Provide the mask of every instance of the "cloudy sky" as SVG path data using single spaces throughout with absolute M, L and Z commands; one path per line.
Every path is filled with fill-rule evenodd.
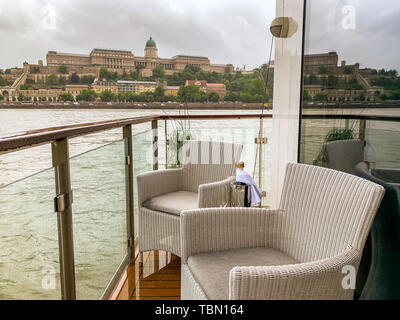
M 95 47 L 126 49 L 133 51 L 135 55 L 142 56 L 145 42 L 151 34 L 158 45 L 160 57 L 169 58 L 177 54 L 207 55 L 213 63 L 233 63 L 235 66 L 253 68 L 267 61 L 271 38 L 267 27 L 275 15 L 275 0 L 82 0 L 0 0 L 0 68 L 19 66 L 25 61 L 35 64 L 39 58 L 45 60 L 45 55 L 48 50 L 87 54 Z M 359 62 L 363 66 L 378 68 L 383 67 L 400 69 L 399 47 L 400 13 L 400 0 L 310 0 L 309 19 L 310 32 L 306 42 L 307 52 L 314 53 L 325 52 L 333 50 L 339 52 L 339 59 L 346 60 L 350 63 Z M 354 8 L 354 12 L 348 10 L 348 4 Z M 353 15 L 356 22 L 349 21 Z
M 306 45 L 306 53 L 317 53 L 337 50 L 340 60 L 345 60 L 349 63 L 360 63 L 361 67 L 384 68 L 394 68 L 400 72 L 400 0 L 386 0 L 382 1 L 372 0 L 310 0 L 308 4 L 308 15 Z
M 151 34 L 155 40 L 159 50 L 159 56 L 169 58 L 177 54 L 207 55 L 213 63 L 232 63 L 236 66 L 251 68 L 258 66 L 267 60 L 270 37 L 268 27 L 275 15 L 275 0 L 248 0 L 244 1 L 230 0 L 108 0 L 0 0 L 0 68 L 19 66 L 26 60 L 31 63 L 36 63 L 38 59 L 45 59 L 45 55 L 48 50 L 55 50 L 61 52 L 88 53 L 95 47 L 133 50 L 134 55 L 143 56 L 145 43 Z

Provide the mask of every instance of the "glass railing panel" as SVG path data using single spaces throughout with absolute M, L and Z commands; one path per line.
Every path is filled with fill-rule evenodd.
M 359 133 L 360 121 L 356 120 L 334 119 L 327 119 L 322 116 L 318 119 L 302 119 L 300 146 L 300 162 L 306 164 L 322 166 L 327 166 L 322 152 L 324 143 L 325 143 L 332 139 L 343 139 L 351 137 L 355 139 L 359 139 Z M 337 132 L 336 137 L 332 133 Z
M 54 176 L 54 169 L 51 168 L 0 188 L 0 300 L 9 299 L 61 299 L 58 238 L 57 215 L 54 211 L 55 183 Z
M 134 186 L 134 204 L 135 206 L 134 225 L 135 239 L 138 233 L 138 204 L 137 185 L 136 176 L 141 173 L 147 172 L 153 170 L 153 130 L 149 130 L 133 135 L 133 158 Z
M 213 141 L 221 141 L 233 143 L 238 143 L 243 145 L 243 149 L 240 160 L 245 163 L 245 171 L 250 174 L 256 183 L 259 184 L 259 150 L 255 140 L 259 135 L 260 119 L 230 119 L 224 120 L 218 119 L 210 120 L 189 120 L 174 121 L 170 120 L 168 123 L 168 167 L 174 167 L 178 165 L 176 158 L 177 153 L 176 149 L 181 147 L 181 143 L 176 143 L 177 140 L 181 141 L 183 136 L 196 140 Z M 264 119 L 264 129 L 263 136 L 268 138 L 268 144 L 263 146 L 262 183 L 262 190 L 266 191 L 268 196 L 270 189 L 271 152 L 272 120 L 270 119 Z M 269 204 L 268 197 L 263 199 L 263 204 Z
M 365 159 L 375 164 L 376 168 L 400 168 L 400 122 L 376 121 L 366 121 L 365 140 L 366 138 Z
M 97 299 L 101 298 L 117 270 L 126 257 L 127 253 L 127 221 L 125 175 L 125 141 L 121 140 L 107 145 L 72 158 L 70 162 L 71 169 L 71 183 L 74 201 L 72 209 L 73 217 L 75 261 L 76 281 L 76 291 L 77 299 Z

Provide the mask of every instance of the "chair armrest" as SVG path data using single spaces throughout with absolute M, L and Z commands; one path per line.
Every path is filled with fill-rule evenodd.
M 313 262 L 290 265 L 279 266 L 249 267 L 235 267 L 230 271 L 229 298 L 233 300 L 321 300 L 348 300 L 353 299 L 354 289 L 350 288 L 346 290 L 343 284 L 348 285 L 347 278 L 352 274 L 346 269 L 342 267 L 351 266 L 357 271 L 361 255 L 359 251 L 354 248 L 345 253 L 331 258 Z M 356 276 L 356 272 L 353 276 L 355 287 Z
M 218 207 L 225 203 L 228 207 L 230 205 L 231 195 L 230 184 L 236 181 L 236 178 L 233 176 L 221 181 L 199 185 L 198 200 L 198 204 L 199 208 L 203 208 Z
M 182 169 L 170 169 L 168 170 L 164 170 L 152 171 L 140 174 L 137 176 L 138 202 L 140 208 L 146 200 L 164 194 L 177 191 L 182 190 Z
M 249 208 L 213 208 L 211 209 L 202 209 L 190 210 L 182 212 L 180 217 L 181 237 L 182 262 L 186 263 L 189 256 L 201 253 L 221 251 L 222 250 L 246 248 L 269 246 L 277 238 L 281 236 L 281 229 L 283 213 L 282 210 L 276 210 Z

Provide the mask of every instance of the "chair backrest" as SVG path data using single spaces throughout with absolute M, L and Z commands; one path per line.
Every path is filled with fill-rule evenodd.
M 328 168 L 337 170 L 352 174 L 354 174 L 354 169 L 356 165 L 360 162 L 364 160 L 364 141 L 360 140 L 339 140 L 330 142 L 324 144 L 324 149 Z
M 220 142 L 188 140 L 184 142 L 181 153 L 181 160 L 183 171 L 183 189 L 192 192 L 197 192 L 200 184 L 208 183 L 223 180 L 235 174 L 236 165 L 239 161 L 243 147 L 241 144 L 237 144 Z
M 360 249 L 360 256 L 373 220 L 384 193 L 384 188 L 374 183 L 346 173 L 325 168 L 300 164 L 288 164 L 283 188 L 280 208 L 284 210 L 281 228 L 283 242 L 279 244 L 280 249 L 302 262 L 318 260 L 342 254 L 351 248 Z
M 371 230 L 371 234 L 372 246 L 365 249 L 363 254 L 365 257 L 372 256 L 371 265 L 369 259 L 362 259 L 360 268 L 365 271 L 362 278 L 358 279 L 357 284 L 358 290 L 361 295 L 361 299 L 374 300 L 392 300 L 400 298 L 400 275 L 398 271 L 400 270 L 400 170 L 392 169 L 378 169 L 370 171 L 366 163 L 362 162 L 357 165 L 355 170 L 357 175 L 380 185 L 384 187 L 386 191 L 378 212 L 374 220 Z

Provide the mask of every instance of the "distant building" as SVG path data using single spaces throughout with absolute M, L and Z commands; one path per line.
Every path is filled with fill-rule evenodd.
M 64 92 L 71 93 L 74 98 L 74 99 L 84 90 L 90 89 L 88 85 L 82 85 L 78 84 L 80 85 L 66 85 L 65 90 L 66 91 Z
M 180 87 L 178 86 L 167 86 L 165 89 L 165 95 L 169 95 L 178 96 L 178 92 Z
M 207 85 L 207 81 L 203 80 L 186 80 L 185 85 L 185 86 L 192 85 L 200 86 L 201 88 L 205 90 L 205 89 Z
M 226 88 L 225 84 L 219 83 L 207 83 L 206 90 L 207 94 L 212 93 L 214 92 L 218 94 L 220 98 L 224 98 L 226 94 Z
M 115 94 L 118 94 L 118 87 L 116 82 L 102 81 L 95 81 L 91 86 L 91 87 L 96 93 L 101 94 L 103 91 L 108 90 L 109 90 Z
M 59 95 L 64 92 L 66 92 L 61 89 L 37 89 L 35 90 L 20 90 L 19 89 L 18 94 L 22 94 L 25 98 L 25 100 L 36 101 L 51 101 L 55 102 L 59 100 Z
M 157 86 L 157 82 L 145 81 L 128 81 L 119 80 L 117 83 L 118 93 L 125 92 L 132 92 L 136 94 L 139 94 L 146 91 L 154 92 Z
M 187 80 L 185 84 L 186 86 L 189 85 L 195 85 L 200 86 L 200 89 L 208 94 L 212 93 L 214 92 L 218 94 L 220 98 L 221 98 L 225 97 L 226 93 L 226 88 L 225 84 L 219 83 L 208 83 L 204 80 Z
M 338 59 L 339 61 L 338 54 L 335 52 L 328 52 L 330 53 L 314 54 L 304 55 L 304 72 L 308 74 L 313 73 L 318 73 L 318 70 L 320 66 L 324 66 L 328 69 L 336 68 L 338 65 Z
M 235 71 L 232 64 L 211 64 L 210 60 L 206 57 L 201 56 L 183 55 L 177 55 L 169 59 L 158 57 L 158 49 L 154 40 L 150 37 L 145 46 L 144 53 L 144 57 L 136 56 L 130 51 L 124 50 L 105 49 L 97 48 L 93 49 L 89 55 L 81 54 L 60 53 L 56 51 L 48 51 L 46 58 L 48 67 L 57 67 L 64 65 L 71 67 L 104 67 L 120 74 L 132 71 L 136 69 L 140 69 L 143 76 L 147 77 L 152 75 L 152 70 L 158 66 L 163 66 L 165 70 L 166 74 L 170 74 L 181 71 L 188 65 L 197 66 L 206 71 L 214 71 L 222 73 Z

